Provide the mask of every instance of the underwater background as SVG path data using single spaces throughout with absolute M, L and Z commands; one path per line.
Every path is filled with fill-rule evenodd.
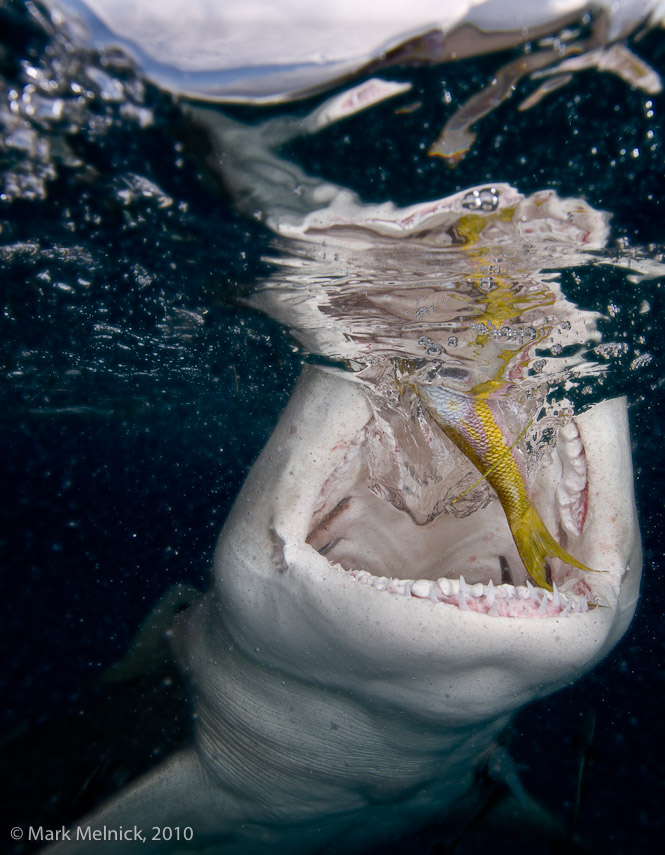
M 157 670 L 118 684 L 101 678 L 123 655 L 159 597 L 175 582 L 205 588 L 217 535 L 251 464 L 265 444 L 305 359 L 284 328 L 245 304 L 254 286 L 268 275 L 272 236 L 259 222 L 240 216 L 205 166 L 176 101 L 151 86 L 120 51 L 88 52 L 55 27 L 39 4 L 0 1 L 0 331 L 3 507 L 1 521 L 3 693 L 3 850 L 30 852 L 31 844 L 10 842 L 10 826 L 67 823 L 188 738 L 187 706 L 176 674 Z M 569 830 L 572 852 L 655 853 L 665 832 L 662 724 L 665 687 L 663 552 L 664 277 L 635 283 L 611 267 L 588 267 L 561 280 L 566 297 L 600 314 L 604 341 L 613 343 L 606 377 L 594 397 L 629 395 L 638 506 L 645 549 L 642 595 L 632 627 L 610 657 L 573 686 L 518 713 L 506 738 L 526 789 Z M 586 71 L 531 111 L 518 112 L 511 98 L 477 125 L 478 141 L 454 171 L 425 152 L 443 122 L 442 85 L 456 104 L 484 85 L 500 61 L 494 56 L 431 69 L 393 69 L 382 76 L 415 84 L 400 113 L 392 101 L 292 146 L 289 155 L 311 173 L 331 176 L 367 200 L 408 204 L 486 182 L 507 181 L 525 194 L 547 187 L 612 213 L 610 243 L 620 252 L 661 261 L 665 223 L 665 95 L 647 95 L 610 74 Z M 665 34 L 656 29 L 631 47 L 644 60 L 665 76 Z M 494 851 L 541 851 L 509 831 L 491 838 Z M 454 851 L 484 852 L 489 833 L 472 826 Z M 242 121 L 279 114 L 287 108 L 234 108 L 228 112 Z M 436 832 L 422 840 L 421 852 L 436 846 Z M 288 108 L 306 113 L 314 100 Z

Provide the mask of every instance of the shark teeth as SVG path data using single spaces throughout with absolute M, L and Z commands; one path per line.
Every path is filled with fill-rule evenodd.
M 579 430 L 574 421 L 570 421 L 559 430 L 558 450 L 562 465 L 562 475 L 561 480 L 556 489 L 556 497 L 559 510 L 561 525 L 569 535 L 578 536 L 581 532 L 586 518 L 588 499 L 587 465 L 584 447 Z
M 441 578 L 435 581 L 425 579 L 407 580 L 374 576 L 366 571 L 346 570 L 339 564 L 334 564 L 335 568 L 353 581 L 385 593 L 437 604 L 453 605 L 464 611 L 471 611 L 494 617 L 525 617 L 536 618 L 565 617 L 569 615 L 586 613 L 596 605 L 588 590 L 571 590 L 564 593 L 554 585 L 552 593 L 540 588 L 534 588 L 528 580 L 524 586 L 514 586 L 510 584 L 495 585 L 492 580 L 487 584 L 480 583 L 468 584 L 462 575 L 459 579 Z

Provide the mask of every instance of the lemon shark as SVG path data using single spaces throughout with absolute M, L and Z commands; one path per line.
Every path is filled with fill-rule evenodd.
M 179 660 L 191 684 L 195 719 L 195 746 L 174 756 L 92 816 L 79 821 L 71 832 L 138 827 L 149 835 L 153 827 L 193 828 L 193 841 L 135 843 L 137 851 L 306 852 L 332 844 L 335 851 L 357 851 L 435 819 L 444 819 L 473 784 L 475 770 L 484 763 L 511 714 L 529 701 L 569 684 L 605 656 L 629 626 L 638 595 L 642 553 L 634 503 L 626 402 L 621 398 L 600 403 L 572 421 L 560 436 L 552 463 L 539 474 L 538 506 L 552 529 L 575 531 L 568 510 L 582 491 L 588 498 L 585 525 L 567 541 L 581 561 L 604 570 L 586 578 L 580 592 L 578 571 L 560 571 L 558 597 L 526 586 L 524 573 L 502 582 L 502 557 L 514 553 L 510 532 L 494 503 L 463 521 L 443 516 L 432 526 L 419 526 L 368 491 L 363 439 L 372 426 L 373 411 L 363 387 L 339 372 L 307 367 L 273 435 L 251 471 L 218 541 L 212 587 L 177 633 Z M 131 842 L 108 840 L 94 843 L 101 852 L 132 851 Z M 89 851 L 90 841 L 72 839 L 56 846 L 54 852 Z M 490 615 L 491 601 L 500 604 L 498 615 Z
M 194 742 L 67 831 L 49 853 L 108 852 L 213 852 L 228 855 L 270 852 L 362 851 L 456 812 L 513 713 L 524 705 L 573 682 L 607 655 L 628 628 L 638 599 L 642 557 L 634 494 L 627 402 L 622 398 L 607 400 L 567 419 L 530 481 L 530 494 L 547 527 L 591 573 L 553 561 L 551 591 L 531 586 L 500 505 L 490 497 L 463 515 L 440 512 L 423 521 L 380 495 L 373 478 L 379 430 L 375 388 L 365 375 L 307 364 L 269 442 L 251 470 L 218 540 L 210 590 L 173 627 L 174 648 L 192 695 Z M 241 211 L 256 212 L 279 235 L 327 248 L 332 235 L 352 236 L 363 253 L 381 252 L 395 239 L 404 258 L 411 237 L 460 233 L 451 227 L 472 211 L 504 239 L 553 228 L 558 240 L 603 246 L 607 221 L 580 203 L 563 204 L 549 192 L 528 200 L 508 185 L 468 188 L 449 198 L 398 209 L 393 204 L 367 205 L 347 189 L 315 179 L 273 153 L 280 143 L 293 137 L 295 125 L 278 121 L 252 130 L 195 107 L 187 114 L 212 137 L 211 167 L 220 175 Z M 295 302 L 287 292 L 269 289 L 255 302 L 294 329 L 315 353 L 348 338 L 319 324 L 323 299 Z M 313 132 L 391 95 L 391 84 L 372 80 L 354 91 L 353 105 L 334 99 L 297 124 L 299 134 Z M 436 437 L 439 491 L 455 487 L 471 465 L 444 436 Z M 568 330 L 589 333 L 586 319 L 554 291 L 551 303 Z M 499 342 L 488 336 L 487 364 L 501 363 Z M 408 470 L 408 454 L 397 445 L 388 452 Z M 169 840 L 153 831 L 171 828 Z
M 211 588 L 197 605 L 177 618 L 173 633 L 176 655 L 191 692 L 195 741 L 73 827 L 49 853 L 89 852 L 91 833 L 100 852 L 155 851 L 241 853 L 268 852 L 362 851 L 433 821 L 447 821 L 473 786 L 477 769 L 489 763 L 498 737 L 518 708 L 572 682 L 606 656 L 628 628 L 638 597 L 642 558 L 634 495 L 627 403 L 623 398 L 606 400 L 567 420 L 530 481 L 530 495 L 548 529 L 591 573 L 552 561 L 552 591 L 531 586 L 499 501 L 480 501 L 462 515 L 442 511 L 422 519 L 376 490 L 376 456 L 410 470 L 409 437 L 381 429 L 376 386 L 363 373 L 307 364 L 275 431 L 248 476 L 220 536 L 215 555 Z M 482 189 L 411 209 L 361 205 L 343 190 L 302 224 L 310 239 L 327 219 L 338 228 L 347 213 L 346 230 L 364 212 L 361 242 L 366 242 L 373 221 L 381 233 L 442 221 L 444 228 L 466 199 L 484 198 Z M 472 465 L 444 435 L 425 440 L 433 443 L 435 502 L 447 492 L 457 494 Z M 298 322 L 312 346 L 338 340 L 312 322 L 322 302 L 297 302 L 275 287 L 262 298 L 265 309 Z M 570 204 L 541 220 L 602 241 L 604 220 L 574 201 L 581 220 L 576 225 Z M 534 229 L 523 211 L 547 212 L 552 198 L 522 199 L 506 185 L 492 188 L 514 211 L 515 223 Z M 579 312 L 564 300 L 549 300 L 572 329 Z M 153 828 L 177 829 L 179 838 L 150 840 Z M 147 841 L 113 837 L 127 828 L 143 830 Z M 295 217 L 286 219 L 288 231 L 295 229 Z

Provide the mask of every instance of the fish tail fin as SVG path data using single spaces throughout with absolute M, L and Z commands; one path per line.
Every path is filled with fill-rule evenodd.
M 578 561 L 557 543 L 548 530 L 538 512 L 534 506 L 530 506 L 517 525 L 511 527 L 516 546 L 528 573 L 539 586 L 551 592 L 552 586 L 547 577 L 548 566 L 546 561 L 547 557 L 557 557 L 567 564 L 584 571 L 594 572 L 590 568 Z

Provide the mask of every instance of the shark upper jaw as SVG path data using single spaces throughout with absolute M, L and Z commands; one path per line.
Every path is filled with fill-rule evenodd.
M 566 549 L 598 572 L 571 576 L 562 567 L 554 571 L 562 603 L 553 607 L 555 595 L 529 591 L 498 502 L 464 520 L 442 520 L 429 532 L 375 497 L 358 498 L 358 439 L 373 416 L 363 387 L 339 372 L 307 367 L 265 451 L 254 466 L 220 538 L 215 564 L 216 586 L 224 621 L 231 635 L 247 653 L 294 676 L 388 702 L 426 717 L 462 716 L 466 721 L 502 714 L 572 681 L 604 656 L 625 632 L 635 609 L 641 569 L 641 548 L 633 495 L 632 469 L 625 399 L 604 402 L 576 419 L 573 440 L 582 444 L 586 461 L 586 512 L 583 528 L 576 536 L 569 526 Z M 558 533 L 562 503 L 554 498 L 566 471 L 565 451 L 539 475 L 535 488 L 537 505 L 551 532 Z M 502 589 L 500 555 L 517 577 L 517 590 Z M 496 601 L 515 598 L 517 609 L 485 608 L 490 586 Z M 346 505 L 336 497 L 349 475 Z

